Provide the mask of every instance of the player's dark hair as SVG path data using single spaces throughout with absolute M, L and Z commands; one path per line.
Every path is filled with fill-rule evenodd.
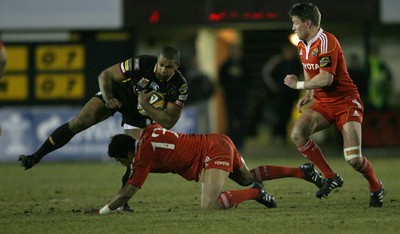
M 289 12 L 289 16 L 291 17 L 296 16 L 300 18 L 302 22 L 306 21 L 308 19 L 312 21 L 315 26 L 319 27 L 320 25 L 321 18 L 321 14 L 318 8 L 315 4 L 311 3 L 297 3 L 295 4 L 294 4 Z
M 109 157 L 116 158 L 127 158 L 128 156 L 128 152 L 135 152 L 135 141 L 131 136 L 124 134 L 119 134 L 112 136 L 110 142 L 108 146 L 108 153 Z
M 161 55 L 167 59 L 172 60 L 176 60 L 179 65 L 180 59 L 180 54 L 179 50 L 171 46 L 166 46 L 162 48 L 160 55 Z

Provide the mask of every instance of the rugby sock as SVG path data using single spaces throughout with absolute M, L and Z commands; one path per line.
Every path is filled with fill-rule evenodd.
M 43 158 L 44 156 L 53 151 L 63 146 L 69 142 L 75 134 L 69 129 L 69 126 L 67 122 L 59 127 L 55 130 L 54 131 L 42 145 L 34 154 L 39 159 Z
M 366 157 L 363 157 L 363 162 L 361 167 L 358 171 L 366 178 L 369 184 L 369 187 L 370 191 L 374 192 L 379 190 L 380 189 L 380 185 L 379 181 L 376 177 L 372 167 L 372 165 Z
M 320 149 L 316 143 L 313 140 L 309 139 L 306 143 L 301 146 L 297 147 L 297 149 L 301 152 L 303 156 L 307 158 L 318 167 L 321 171 L 325 178 L 333 178 L 336 176 L 335 173 L 330 167 L 324 157 Z
M 250 171 L 255 177 L 258 181 L 272 180 L 275 179 L 287 177 L 304 178 L 304 175 L 300 168 L 284 167 L 280 166 L 264 165 L 263 166 L 259 166 L 250 170 Z
M 220 202 L 224 208 L 225 209 L 229 209 L 235 207 L 244 201 L 249 200 L 254 200 L 259 198 L 260 194 L 259 190 L 255 188 L 248 188 L 250 189 L 238 190 L 230 190 L 222 192 L 220 196 Z

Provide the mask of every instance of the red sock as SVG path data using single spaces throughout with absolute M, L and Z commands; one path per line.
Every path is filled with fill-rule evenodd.
M 258 189 L 254 188 L 248 188 L 250 189 L 238 190 L 230 190 L 222 192 L 220 196 L 220 202 L 225 209 L 229 209 L 235 207 L 244 201 L 249 200 L 253 200 L 257 199 L 260 195 Z
M 380 189 L 380 185 L 379 181 L 376 177 L 372 167 L 372 164 L 368 161 L 366 157 L 363 157 L 363 162 L 361 167 L 358 171 L 366 178 L 369 184 L 369 188 L 371 192 L 374 192 L 379 190 Z
M 298 168 L 286 167 L 278 166 L 266 165 L 262 165 L 264 166 L 259 166 L 250 170 L 250 171 L 255 177 L 258 181 L 272 180 L 275 179 L 287 177 L 304 178 L 304 175 L 302 171 Z
M 297 147 L 297 148 L 300 152 L 320 169 L 325 178 L 333 178 L 335 177 L 335 173 L 330 167 L 324 157 L 320 149 L 316 143 L 312 140 L 311 139 L 301 146 Z

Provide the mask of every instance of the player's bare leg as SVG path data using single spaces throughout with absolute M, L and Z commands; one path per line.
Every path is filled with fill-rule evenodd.
M 98 98 L 92 97 L 85 105 L 77 116 L 69 122 L 62 125 L 55 130 L 54 131 L 34 154 L 26 156 L 27 155 L 19 155 L 19 161 L 21 161 L 21 166 L 25 168 L 26 170 L 29 169 L 39 162 L 43 157 L 57 149 L 62 147 L 66 144 L 78 133 L 100 122 L 109 117 L 111 113 L 105 106 L 103 102 Z
M 384 188 L 383 184 L 375 175 L 372 165 L 367 158 L 362 155 L 361 148 L 362 135 L 361 124 L 353 121 L 354 122 L 349 122 L 344 125 L 342 130 L 342 134 L 344 142 L 344 155 L 345 159 L 355 170 L 359 172 L 365 177 L 369 184 L 370 196 L 370 207 L 382 207 L 383 203 L 384 192 Z
M 201 209 L 204 210 L 219 209 L 223 209 L 223 207 L 219 200 L 222 190 L 228 176 L 229 172 L 219 169 L 212 168 L 204 170 L 204 177 L 202 186 L 201 203 Z
M 323 184 L 320 189 L 316 193 L 317 198 L 327 197 L 333 189 L 343 186 L 343 179 L 332 170 L 325 158 L 322 152 L 318 146 L 310 137 L 314 133 L 327 128 L 331 125 L 330 124 L 323 115 L 317 112 L 310 109 L 306 109 L 300 117 L 295 123 L 292 130 L 291 134 L 291 138 L 294 143 L 301 154 L 306 157 L 319 168 L 326 179 L 324 180 Z
M 249 170 L 245 162 L 242 157 L 242 164 L 240 168 L 234 168 L 232 173 L 229 174 L 229 178 L 243 186 L 253 185 L 250 188 L 242 190 L 232 190 L 224 191 L 220 196 L 220 200 L 223 205 L 222 209 L 228 209 L 236 206 L 242 202 L 248 200 L 255 200 L 260 203 L 269 208 L 277 207 L 276 206 L 275 198 L 267 193 L 262 183 L 256 180 L 254 176 Z
M 237 183 L 242 186 L 248 186 L 257 181 L 254 175 L 250 171 L 243 158 L 241 158 L 242 162 L 242 164 L 240 168 L 233 168 L 233 172 L 229 174 L 229 178 L 231 179 Z

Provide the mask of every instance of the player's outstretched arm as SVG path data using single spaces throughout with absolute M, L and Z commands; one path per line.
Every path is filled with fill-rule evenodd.
M 110 213 L 114 211 L 118 208 L 120 207 L 128 201 L 129 201 L 132 196 L 140 189 L 130 184 L 126 184 L 111 200 L 111 201 L 102 208 L 100 209 L 91 209 L 85 210 L 85 213 L 92 213 L 105 214 Z

